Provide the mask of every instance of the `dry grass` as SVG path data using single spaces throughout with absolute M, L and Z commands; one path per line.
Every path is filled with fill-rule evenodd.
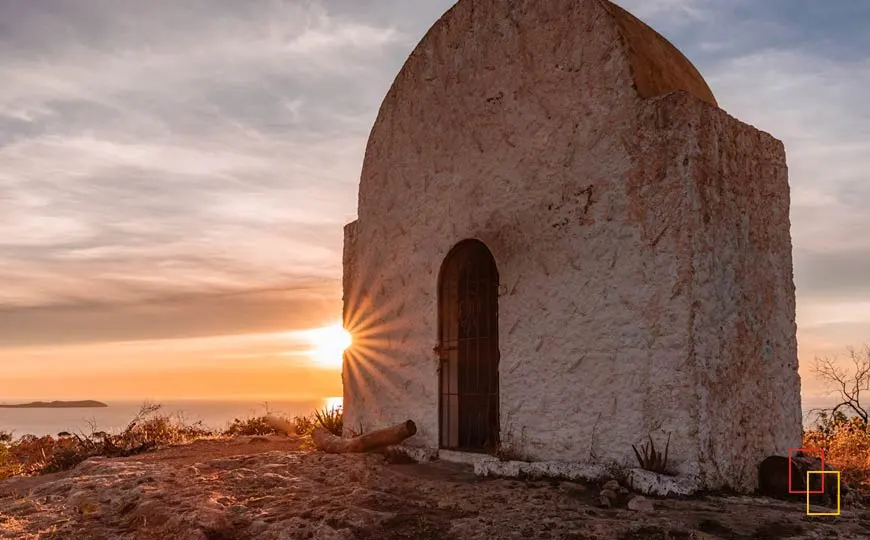
M 15 440 L 9 433 L 0 431 L 0 480 L 13 476 L 43 474 L 70 469 L 87 459 L 95 456 L 122 457 L 150 451 L 165 446 L 189 443 L 197 440 L 243 436 L 259 436 L 277 433 L 266 421 L 266 416 L 255 416 L 245 419 L 235 419 L 223 430 L 214 430 L 203 426 L 201 422 L 188 422 L 181 414 L 171 415 L 160 413 L 161 406 L 146 403 L 123 431 L 113 434 L 97 430 L 96 426 L 90 426 L 90 434 L 60 432 L 57 437 L 25 435 Z M 307 436 L 318 422 L 331 431 L 340 433 L 343 416 L 340 409 L 323 409 L 308 417 L 297 416 L 294 421 L 298 435 Z
M 242 436 L 257 436 L 270 435 L 279 433 L 273 426 L 268 423 L 265 416 L 257 416 L 244 419 L 234 419 L 230 425 L 223 431 L 222 435 L 227 437 Z
M 145 403 L 139 412 L 121 432 L 112 434 L 99 430 L 92 424 L 88 433 L 76 433 L 60 432 L 57 437 L 26 435 L 14 440 L 7 436 L 5 442 L 0 442 L 0 479 L 10 476 L 50 473 L 69 469 L 93 456 L 120 457 L 133 455 L 171 444 L 177 444 L 219 435 L 197 423 L 186 422 L 182 415 L 159 414 L 160 406 Z
M 845 483 L 865 497 L 870 496 L 870 426 L 862 419 L 857 417 L 849 418 L 839 412 L 830 417 L 820 413 L 817 425 L 803 434 L 803 448 L 822 448 L 825 453 L 826 469 L 839 470 Z
M 12 470 L 11 469 L 12 457 L 10 447 L 13 441 L 12 435 L 9 433 L 4 431 L 0 431 L 0 480 L 12 475 L 11 474 Z

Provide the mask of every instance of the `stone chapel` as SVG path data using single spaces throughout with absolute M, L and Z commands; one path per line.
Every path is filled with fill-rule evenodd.
M 343 265 L 344 325 L 356 338 L 343 363 L 345 428 L 350 434 L 412 419 L 419 431 L 408 443 L 443 457 L 509 455 L 514 460 L 637 467 L 632 447 L 653 438 L 661 450 L 668 435 L 673 474 L 694 478 L 703 489 L 754 490 L 760 461 L 800 446 L 801 416 L 786 156 L 781 141 L 726 114 L 693 64 L 653 29 L 608 0 L 461 0 L 433 25 L 407 60 L 383 102 L 368 141 L 359 188 L 358 219 L 345 227 Z

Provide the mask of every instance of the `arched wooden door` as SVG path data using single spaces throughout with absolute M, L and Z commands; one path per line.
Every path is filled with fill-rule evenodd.
M 437 349 L 440 357 L 440 448 L 478 452 L 491 452 L 497 449 L 499 441 L 499 422 L 498 273 L 495 261 L 489 250 L 481 241 L 466 240 L 456 245 L 445 258 L 439 277 L 439 344 Z

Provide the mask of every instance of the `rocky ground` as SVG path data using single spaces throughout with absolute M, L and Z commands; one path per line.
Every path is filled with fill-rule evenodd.
M 601 486 L 564 482 L 476 478 L 468 468 L 444 463 L 416 464 L 389 463 L 380 455 L 329 455 L 303 450 L 298 438 L 259 437 L 198 442 L 127 459 L 92 459 L 65 473 L 0 481 L 0 538 L 20 540 L 42 538 L 86 540 L 117 539 L 239 540 L 244 539 L 462 539 L 559 538 L 622 540 L 706 539 L 870 539 L 870 510 L 846 508 L 839 517 L 808 517 L 802 504 L 759 498 L 714 496 L 684 500 L 663 500 L 622 495 L 612 509 L 601 507 Z

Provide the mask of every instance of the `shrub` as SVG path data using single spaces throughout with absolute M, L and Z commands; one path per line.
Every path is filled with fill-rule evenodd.
M 803 434 L 803 448 L 822 448 L 825 454 L 826 468 L 841 471 L 842 479 L 852 488 L 857 490 L 863 496 L 870 496 L 870 425 L 859 416 L 849 417 L 837 410 L 834 414 L 819 413 L 817 424 Z
M 279 432 L 268 423 L 265 416 L 259 416 L 241 420 L 236 418 L 222 434 L 230 437 L 239 436 L 258 436 L 275 434 Z
M 296 434 L 304 436 L 310 435 L 315 426 L 315 420 L 308 416 L 296 416 L 294 420 L 296 427 Z
M 11 435 L 7 438 L 3 437 L 6 433 L 0 431 L 0 481 L 11 475 L 11 471 L 8 470 L 11 464 L 9 448 L 7 444 L 11 441 Z
M 9 445 L 12 441 L 12 434 L 4 431 L 0 431 L 0 471 L 6 466 L 7 466 L 10 458 Z M 1 480 L 3 477 L 2 472 L 0 472 L 0 478 Z
M 56 437 L 25 435 L 14 441 L 11 434 L 0 431 L 0 479 L 15 475 L 48 473 L 70 469 L 87 459 L 94 456 L 123 457 L 149 451 L 161 446 L 190 442 L 199 439 L 243 435 L 256 436 L 276 433 L 276 429 L 268 424 L 264 415 L 243 420 L 236 418 L 224 431 L 216 432 L 203 426 L 201 422 L 188 423 L 181 415 L 159 414 L 161 405 L 145 403 L 121 433 L 112 434 L 98 430 L 92 424 L 89 434 L 61 432 Z M 330 409 L 324 408 L 314 412 L 312 417 L 300 416 L 295 417 L 295 430 L 298 435 L 307 436 L 317 424 L 341 437 L 343 425 L 343 412 L 339 407 Z
M 823 382 L 836 397 L 836 406 L 816 412 L 816 424 L 803 434 L 803 446 L 807 448 L 821 448 L 825 450 L 826 468 L 829 463 L 832 469 L 840 469 L 843 480 L 864 497 L 870 497 L 870 416 L 870 410 L 860 399 L 870 388 L 870 345 L 865 345 L 862 349 L 848 348 L 846 358 L 836 356 L 816 359 L 812 366 L 816 376 Z
M 320 425 L 321 426 L 334 435 L 341 436 L 343 429 L 343 413 L 341 407 L 336 407 L 331 409 L 324 408 L 320 410 L 316 410 L 314 413 L 315 418 Z
M 212 431 L 202 426 L 200 422 L 188 423 L 179 415 L 156 414 L 161 406 L 146 403 L 123 431 L 114 435 L 91 426 L 89 434 L 61 432 L 58 437 L 26 435 L 13 442 L 0 443 L 3 449 L 0 453 L 0 478 L 20 474 L 34 474 L 47 473 L 70 469 L 88 458 L 96 456 L 121 457 L 137 454 L 162 446 L 215 436 Z
M 633 444 L 632 447 L 641 468 L 653 472 L 661 474 L 665 474 L 668 466 L 668 456 L 670 437 L 669 433 L 664 454 L 656 450 L 654 441 L 649 434 L 649 442 L 644 444 L 641 448 L 641 453 Z

